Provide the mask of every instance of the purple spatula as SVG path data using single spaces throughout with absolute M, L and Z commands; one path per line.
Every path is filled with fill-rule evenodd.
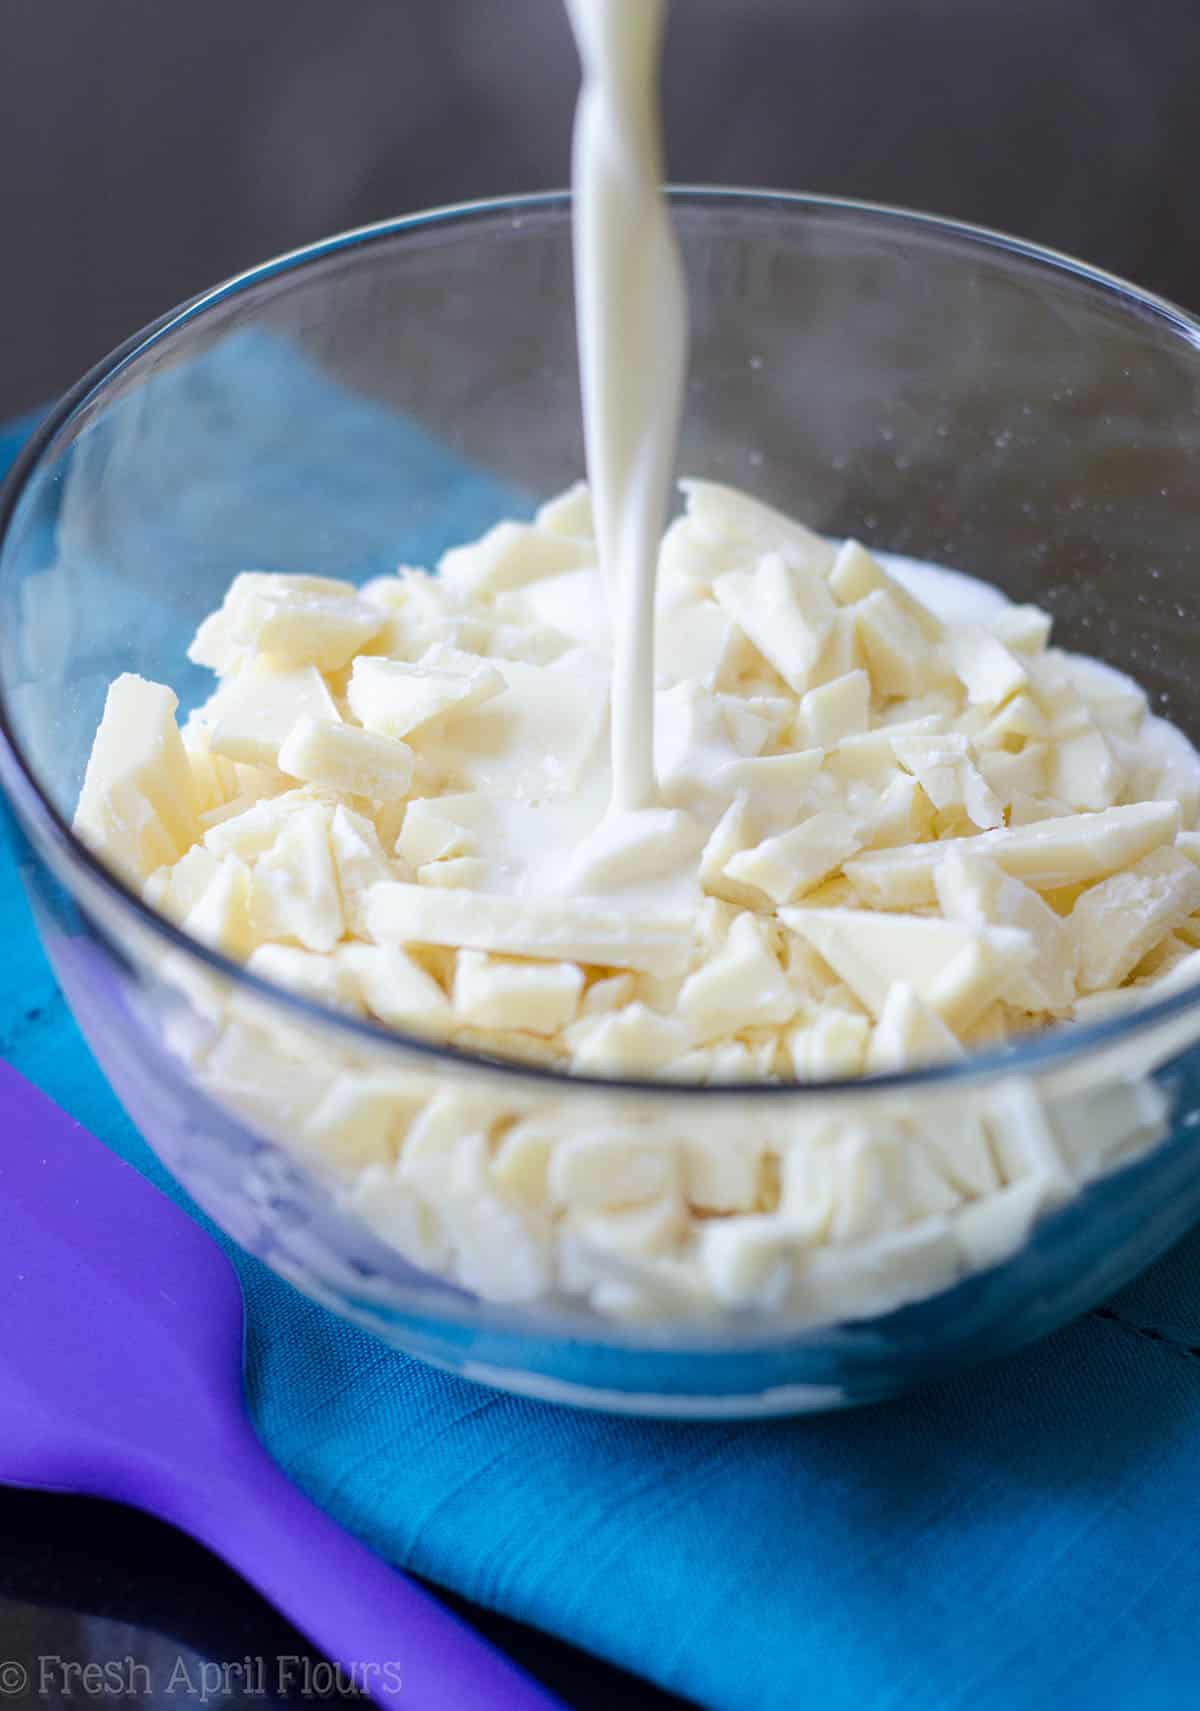
M 0 1064 L 0 1481 L 124 1500 L 176 1524 L 222 1556 L 373 1698 L 420 1711 L 548 1711 L 560 1703 L 418 1587 L 346 1533 L 295 1487 L 259 1443 L 245 1411 L 242 1390 L 243 1305 L 237 1275 L 215 1243 L 182 1211 L 6 1064 Z

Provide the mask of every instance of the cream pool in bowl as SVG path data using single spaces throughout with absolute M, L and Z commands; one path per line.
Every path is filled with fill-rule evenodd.
M 992 235 L 896 211 L 759 193 L 677 192 L 671 203 L 692 301 L 692 357 L 679 466 L 699 479 L 663 554 L 681 578 L 707 552 L 702 598 L 660 616 L 660 776 L 719 714 L 723 792 L 679 778 L 661 835 L 710 858 L 704 892 L 675 910 L 626 895 L 582 923 L 554 862 L 530 885 L 523 933 L 463 916 L 547 839 L 477 820 L 496 787 L 435 762 L 428 713 L 401 729 L 390 689 L 433 647 L 445 696 L 476 696 L 476 721 L 523 676 L 561 697 L 530 701 L 521 750 L 578 768 L 515 792 L 536 811 L 587 817 L 603 768 L 593 749 L 603 689 L 585 670 L 604 626 L 586 600 L 588 516 L 574 483 L 583 466 L 572 313 L 569 203 L 554 196 L 440 212 L 337 238 L 221 286 L 135 339 L 63 401 L 9 481 L 0 547 L 1 765 L 44 938 L 71 1004 L 112 1082 L 153 1147 L 218 1223 L 309 1293 L 415 1354 L 519 1391 L 650 1413 L 751 1414 L 870 1400 L 1024 1342 L 1090 1306 L 1151 1259 L 1200 1214 L 1191 953 L 1195 779 L 1187 739 L 1195 734 L 1193 518 L 1200 367 L 1187 316 L 1078 264 Z M 121 856 L 77 805 L 109 684 L 123 675 L 173 687 L 189 747 L 209 769 L 190 825 L 160 795 Z M 830 650 L 839 614 L 860 607 L 846 656 L 803 679 L 772 589 L 746 584 L 742 531 L 759 561 L 804 540 L 833 591 L 815 620 Z M 952 566 L 998 591 L 991 608 L 942 613 L 937 658 L 956 657 L 953 693 L 923 664 L 917 563 Z M 239 646 L 310 684 L 268 754 L 238 722 Z M 307 597 L 346 602 L 339 658 L 316 658 L 278 598 L 297 574 L 357 586 Z M 135 688 L 111 728 L 125 754 L 174 725 L 174 709 Z M 764 780 L 807 813 L 802 849 L 786 819 L 717 831 Z M 1085 655 L 1126 676 L 1080 667 L 1046 731 L 1019 730 L 1021 696 L 1044 717 L 1054 661 Z M 910 849 L 986 838 L 947 877 Z M 332 843 L 336 920 L 303 876 Z M 513 539 L 549 543 L 552 576 L 514 570 Z M 708 706 L 686 689 L 704 649 L 717 651 Z M 187 649 L 234 583 L 225 635 Z M 605 867 L 580 818 L 559 845 Z M 1062 989 L 1066 923 L 1083 902 L 1069 953 L 1087 965 Z M 395 593 L 390 644 L 362 609 Z M 707 945 L 703 970 L 662 944 L 679 934 Z M 460 691 L 464 656 L 502 680 Z M 886 750 L 889 810 L 875 788 L 871 746 Z M 837 800 L 814 802 L 840 745 Z M 221 670 L 223 731 L 203 714 Z M 1107 815 L 1093 836 L 1055 825 Z M 917 629 L 887 630 L 882 599 Z M 258 896 L 237 901 L 239 862 Z

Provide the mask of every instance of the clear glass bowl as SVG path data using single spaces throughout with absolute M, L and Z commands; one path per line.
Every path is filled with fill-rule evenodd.
M 207 675 L 185 664 L 186 641 L 237 571 L 253 567 L 363 576 L 417 562 L 560 489 L 582 472 L 567 199 L 551 196 L 440 211 L 345 235 L 257 268 L 168 316 L 113 355 L 61 402 L 11 475 L 0 514 L 0 773 L 12 804 L 24 873 L 50 957 L 84 1032 L 133 1118 L 178 1179 L 233 1237 L 319 1300 L 416 1355 L 520 1392 L 647 1413 L 737 1415 L 811 1409 L 875 1399 L 1026 1342 L 1095 1304 L 1162 1251 L 1199 1216 L 1200 995 L 1186 994 L 1101 1026 L 1060 1031 L 963 1066 L 858 1084 L 715 1089 L 573 1081 L 425 1046 L 271 988 L 183 937 L 90 857 L 68 828 L 107 682 L 124 670 L 173 684 L 186 708 L 208 692 Z M 1131 671 L 1193 739 L 1200 736 L 1200 586 L 1195 575 L 1200 504 L 1200 324 L 1170 306 L 1070 260 L 988 233 L 898 211 L 773 193 L 685 192 L 673 198 L 693 304 L 692 364 L 680 469 L 748 488 L 825 531 L 966 570 L 1053 611 L 1058 641 Z M 325 1061 L 473 1100 L 489 1115 L 553 1108 L 567 1125 L 630 1115 L 677 1133 L 694 1124 L 730 1138 L 821 1116 L 945 1126 L 979 1097 L 1037 1098 L 1069 1154 L 1072 1135 L 1107 1153 L 1102 1172 L 1074 1197 L 1014 1211 L 1015 1254 L 965 1275 L 943 1252 L 918 1255 L 906 1306 L 882 1314 L 869 1266 L 859 1278 L 849 1320 L 832 1328 L 760 1309 L 700 1321 L 650 1314 L 627 1324 L 563 1305 L 491 1304 L 403 1260 L 293 1140 L 313 1064 Z M 231 1001 L 296 1073 L 293 1093 L 233 1106 L 205 1080 L 204 1054 L 215 1008 Z

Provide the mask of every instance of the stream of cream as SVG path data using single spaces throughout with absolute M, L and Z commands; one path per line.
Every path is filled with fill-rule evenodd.
M 681 263 L 661 189 L 662 157 L 656 85 L 666 0 L 566 0 L 583 64 L 583 83 L 576 116 L 573 163 L 575 287 L 587 464 L 601 565 L 607 588 L 613 641 L 612 694 L 612 815 L 654 809 L 658 799 L 654 763 L 654 629 L 656 562 L 669 502 L 686 368 L 687 302 Z

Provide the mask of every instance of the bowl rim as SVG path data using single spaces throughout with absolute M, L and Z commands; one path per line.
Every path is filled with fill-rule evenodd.
M 700 1084 L 658 1078 L 597 1076 L 487 1055 L 349 1015 L 253 973 L 245 965 L 193 938 L 148 903 L 80 839 L 43 789 L 15 731 L 6 681 L 0 674 L 0 785 L 61 860 L 73 900 L 111 947 L 112 939 L 80 892 L 95 895 L 183 958 L 310 1026 L 336 1030 L 345 1043 L 450 1066 L 476 1077 L 503 1077 L 541 1091 L 624 1094 L 650 1100 L 754 1101 L 872 1099 L 912 1090 L 950 1091 L 1005 1076 L 1059 1067 L 1200 1008 L 1200 985 L 1093 1022 L 1060 1024 L 1031 1032 L 1014 1045 L 968 1054 L 963 1060 L 868 1076 L 796 1082 L 740 1082 Z M 23 446 L 0 488 L 0 563 L 25 490 L 60 436 L 137 359 L 236 295 L 339 254 L 442 226 L 468 229 L 474 221 L 506 217 L 517 226 L 525 215 L 552 213 L 570 219 L 571 192 L 552 190 L 453 203 L 352 228 L 271 257 L 183 301 L 134 333 L 95 365 L 57 400 Z M 1148 320 L 1165 323 L 1200 354 L 1200 319 L 1163 297 L 1061 251 L 972 223 L 866 200 L 765 188 L 671 184 L 664 189 L 672 208 L 718 209 L 723 205 L 771 208 L 784 217 L 849 217 L 950 240 L 965 249 L 990 249 L 1086 286 Z

